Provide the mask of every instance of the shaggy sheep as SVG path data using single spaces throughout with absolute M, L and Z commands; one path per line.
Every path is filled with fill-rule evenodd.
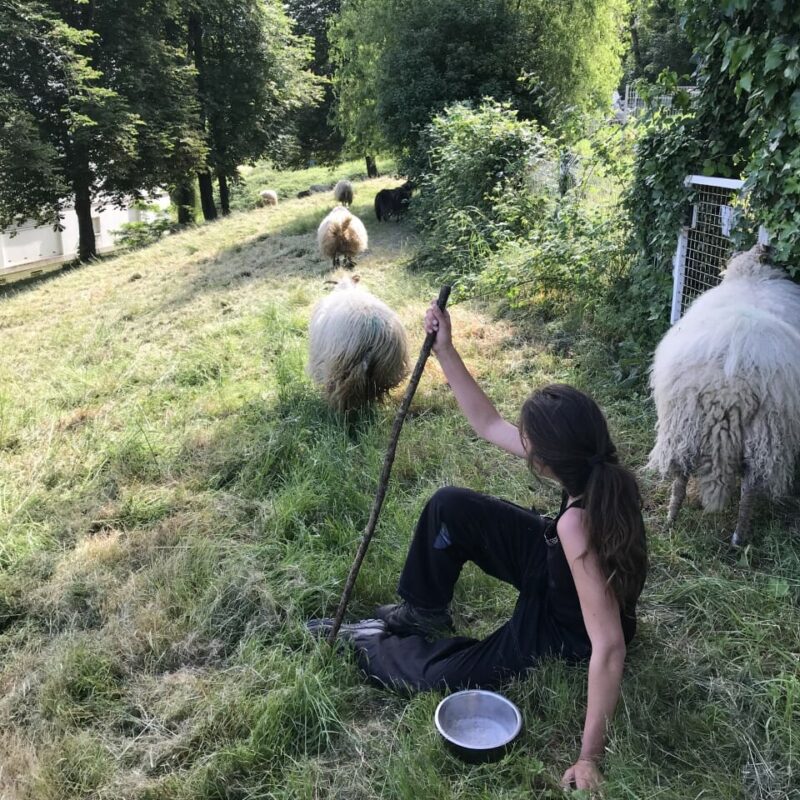
M 260 202 L 260 206 L 277 205 L 278 203 L 278 195 L 274 190 L 266 189 L 259 192 Z
M 342 279 L 331 293 L 317 304 L 312 315 L 310 327 L 310 350 L 308 371 L 313 380 L 321 386 L 329 404 L 339 412 L 344 412 L 361 406 L 384 395 L 401 381 L 408 371 L 408 349 L 405 331 L 394 311 L 358 284 L 358 277 Z
M 340 256 L 344 258 L 344 265 L 349 268 L 354 267 L 354 257 L 368 247 L 368 237 L 366 229 L 360 219 L 342 206 L 337 206 L 326 216 L 320 224 L 317 233 L 317 240 L 319 249 L 322 255 L 332 259 L 333 267 L 336 268 Z
M 346 206 L 350 206 L 353 201 L 353 187 L 351 182 L 347 180 L 339 180 L 334 187 L 334 199 L 338 202 Z
M 688 477 L 694 477 L 700 502 L 706 510 L 715 511 L 725 506 L 741 474 L 741 493 L 737 525 L 731 541 L 735 546 L 744 543 L 750 534 L 753 498 L 761 492 L 776 498 L 789 490 L 800 442 L 800 287 L 766 262 L 764 248 L 757 247 L 730 260 L 722 282 L 696 299 L 683 318 L 668 331 L 656 349 L 650 380 L 657 411 L 657 440 L 648 465 L 673 479 L 668 518 L 673 523 L 685 496 Z
M 378 221 L 387 221 L 391 219 L 399 220 L 407 210 L 412 195 L 413 185 L 411 181 L 407 181 L 406 183 L 394 189 L 384 189 L 378 192 L 375 198 L 374 204 L 375 212 Z

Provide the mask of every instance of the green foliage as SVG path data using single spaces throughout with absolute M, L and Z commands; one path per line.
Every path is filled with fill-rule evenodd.
M 519 121 L 512 108 L 487 101 L 478 110 L 459 103 L 435 118 L 420 137 L 430 165 L 418 178 L 420 188 L 412 203 L 413 214 L 426 233 L 416 261 L 439 279 L 454 282 L 461 296 L 500 297 L 515 313 L 533 314 L 551 323 L 554 338 L 572 342 L 583 351 L 588 368 L 603 371 L 616 390 L 643 386 L 650 351 L 668 323 L 669 275 L 651 268 L 648 260 L 636 257 L 630 218 L 623 203 L 614 198 L 630 180 L 636 129 L 632 126 L 600 131 L 583 144 L 577 172 L 570 181 L 559 181 L 555 143 L 531 122 Z M 666 192 L 656 218 L 663 223 L 667 215 L 680 213 L 685 192 L 676 198 L 672 184 L 648 186 L 648 179 L 640 168 L 638 194 Z M 674 246 L 674 228 L 659 228 L 642 244 L 652 251 L 660 247 L 666 256 Z M 648 159 L 669 158 L 673 151 L 662 152 L 662 140 L 652 136 L 644 148 Z M 637 207 L 634 221 L 640 223 L 647 210 Z M 622 196 L 631 209 L 637 193 Z M 558 183 L 575 185 L 567 191 Z M 683 176 L 676 184 L 683 191 Z
M 782 0 L 727 0 L 721 3 L 705 0 L 685 4 L 686 26 L 690 36 L 703 55 L 698 72 L 700 91 L 697 104 L 699 122 L 706 137 L 734 154 L 736 165 L 746 178 L 745 189 L 754 212 L 770 232 L 776 260 L 788 265 L 795 275 L 800 268 L 800 122 L 800 5 Z
M 684 182 L 688 174 L 703 172 L 706 151 L 698 136 L 696 119 L 691 115 L 656 112 L 642 121 L 636 146 L 636 163 L 632 180 L 626 190 L 624 202 L 632 223 L 633 243 L 642 267 L 658 272 L 669 272 L 676 245 L 677 236 L 688 210 L 690 193 Z
M 640 265 L 658 272 L 668 270 L 677 235 L 693 195 L 682 183 L 689 173 L 744 178 L 746 211 L 734 236 L 740 247 L 749 246 L 754 221 L 765 225 L 772 237 L 775 260 L 796 275 L 800 261 L 800 184 L 796 178 L 800 165 L 800 39 L 797 33 L 800 11 L 791 10 L 781 1 L 763 3 L 738 1 L 721 4 L 706 2 L 685 5 L 687 32 L 702 57 L 697 73 L 699 90 L 690 103 L 680 102 L 687 113 L 667 114 L 657 112 L 643 122 L 637 153 L 637 167 L 626 201 L 632 219 Z M 667 75 L 661 82 L 665 88 L 675 87 L 676 77 Z
M 334 18 L 329 26 L 330 57 L 334 67 L 333 81 L 335 100 L 333 111 L 333 122 L 344 137 L 347 150 L 350 155 L 372 154 L 383 150 L 387 147 L 377 118 L 376 103 L 378 61 L 388 28 L 384 4 L 373 0 L 344 0 L 338 17 Z
M 58 0 L 36 3 L 3 0 L 0 27 L 0 62 L 14 67 L 0 72 L 0 106 L 5 113 L 0 134 L 0 226 L 7 227 L 29 219 L 56 224 L 63 209 L 74 201 L 81 225 L 80 256 L 87 259 L 96 253 L 89 204 L 101 194 L 105 201 L 123 202 L 128 196 L 156 189 L 160 184 L 191 169 L 203 155 L 203 146 L 197 135 L 192 72 L 181 53 L 168 42 L 167 29 L 175 22 L 176 8 L 172 0 L 155 0 L 140 7 L 116 0 L 99 0 L 93 3 L 70 3 Z
M 513 103 L 524 117 L 561 125 L 577 115 L 605 110 L 619 77 L 622 20 L 627 0 L 572 0 L 563 4 L 542 0 L 468 0 L 344 0 L 340 17 L 331 28 L 332 51 L 337 70 L 334 79 L 337 97 L 336 120 L 352 149 L 367 152 L 387 143 L 399 154 L 412 150 L 421 131 L 433 115 L 457 100 L 479 102 L 484 96 Z
M 324 163 L 332 163 L 339 158 L 344 142 L 342 135 L 332 123 L 331 116 L 334 103 L 333 87 L 330 80 L 333 74 L 327 30 L 329 24 L 339 13 L 342 0 L 288 0 L 286 7 L 289 14 L 295 22 L 297 33 L 313 38 L 313 57 L 311 69 L 315 75 L 325 78 L 324 93 L 320 103 L 316 105 L 309 104 L 300 109 L 296 117 L 297 143 L 298 152 L 295 161 L 302 165 L 312 160 Z
M 435 117 L 423 133 L 419 151 L 427 154 L 428 168 L 419 174 L 422 164 L 416 164 L 419 191 L 412 202 L 415 217 L 427 233 L 417 261 L 427 268 L 434 268 L 450 279 L 478 273 L 488 252 L 495 250 L 505 241 L 524 234 L 533 220 L 541 215 L 548 203 L 547 187 L 540 174 L 548 172 L 547 156 L 552 154 L 552 145 L 534 122 L 520 120 L 510 105 L 487 100 L 476 110 L 466 104 L 456 104 Z
M 10 66 L 0 71 L 0 230 L 30 219 L 42 224 L 55 222 L 71 188 L 63 153 L 63 139 L 59 134 L 66 133 L 70 120 L 75 131 L 92 119 L 71 111 L 70 107 L 87 106 L 91 101 L 102 102 L 101 93 L 96 84 L 97 75 L 78 48 L 88 46 L 92 37 L 59 21 L 41 4 L 2 0 L 0 4 L 0 63 Z M 65 117 L 63 126 L 47 122 L 60 116 Z
M 311 58 L 311 40 L 294 34 L 280 0 L 213 0 L 201 4 L 190 14 L 189 25 L 193 38 L 192 48 L 198 75 L 198 98 L 209 145 L 208 165 L 218 174 L 235 177 L 239 165 L 267 157 L 280 161 L 289 157 L 295 144 L 291 116 L 302 108 L 315 105 L 320 96 L 319 79 L 304 69 Z
M 126 249 L 139 249 L 150 245 L 156 242 L 164 235 L 174 230 L 174 224 L 169 218 L 161 217 L 151 221 L 138 221 L 125 223 L 114 234 L 117 245 Z
M 625 71 L 623 80 L 626 84 L 641 78 L 651 83 L 665 70 L 672 72 L 681 78 L 691 75 L 694 70 L 691 60 L 693 49 L 681 25 L 679 6 L 680 0 L 634 0 L 630 18 L 631 46 L 625 58 L 624 66 Z
M 570 0 L 556 3 L 549 0 L 521 0 L 514 5 L 516 10 L 517 40 L 511 47 L 518 54 L 521 83 L 529 93 L 529 98 L 518 106 L 525 116 L 531 116 L 554 130 L 574 138 L 578 137 L 587 117 L 593 118 L 608 111 L 611 96 L 621 77 L 621 60 L 624 50 L 622 36 L 629 7 L 629 0 Z

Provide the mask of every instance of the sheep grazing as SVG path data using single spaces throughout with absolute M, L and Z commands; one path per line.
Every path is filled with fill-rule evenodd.
M 737 524 L 731 543 L 741 546 L 750 536 L 753 500 L 759 493 L 775 498 L 788 492 L 800 447 L 800 287 L 766 262 L 766 250 L 758 246 L 731 259 L 721 283 L 696 299 L 685 315 L 666 334 L 656 349 L 650 380 L 657 411 L 657 440 L 648 465 L 673 479 L 668 518 L 673 523 L 685 497 L 688 477 L 694 477 L 700 502 L 707 511 L 718 511 L 726 505 L 741 475 L 741 491 Z
M 317 240 L 320 253 L 324 256 L 332 259 L 333 267 L 337 268 L 340 256 L 346 267 L 350 268 L 354 267 L 354 257 L 368 247 L 368 237 L 366 229 L 360 219 L 342 206 L 337 206 L 326 216 L 320 224 L 317 233 Z
M 351 182 L 347 180 L 339 180 L 334 187 L 334 199 L 338 202 L 346 206 L 350 206 L 353 201 L 353 187 Z
M 278 205 L 278 195 L 274 190 L 266 189 L 259 192 L 260 201 L 259 205 L 263 206 Z
M 375 213 L 378 221 L 387 221 L 391 219 L 399 220 L 406 212 L 412 195 L 413 185 L 411 181 L 407 181 L 406 183 L 394 189 L 383 189 L 377 193 L 374 202 Z
M 340 280 L 334 290 L 317 304 L 312 315 L 310 327 L 310 350 L 308 371 L 313 380 L 321 386 L 329 404 L 340 413 L 355 409 L 383 396 L 401 381 L 408 371 L 408 349 L 405 330 L 395 312 L 359 284 L 357 276 Z

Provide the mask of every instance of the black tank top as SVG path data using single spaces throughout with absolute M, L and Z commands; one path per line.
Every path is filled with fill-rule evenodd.
M 554 518 L 548 518 L 548 523 L 544 529 L 544 536 L 547 547 L 548 591 L 552 613 L 557 622 L 574 630 L 582 631 L 586 635 L 580 603 L 571 570 L 557 533 L 557 522 L 570 507 L 584 508 L 582 497 L 568 504 L 568 495 L 564 491 L 559 512 Z M 630 607 L 620 610 L 623 633 L 626 643 L 630 642 L 636 632 L 635 603 Z

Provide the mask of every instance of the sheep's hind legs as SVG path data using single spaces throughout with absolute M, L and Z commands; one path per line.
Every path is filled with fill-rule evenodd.
M 682 474 L 676 477 L 673 481 L 671 489 L 671 493 L 667 519 L 669 525 L 674 524 L 681 507 L 685 499 L 688 479 L 688 475 Z
M 738 516 L 736 527 L 731 538 L 731 545 L 734 547 L 740 547 L 747 543 L 750 537 L 752 530 L 752 520 L 753 504 L 759 492 L 755 482 L 750 476 L 746 474 L 742 481 Z

